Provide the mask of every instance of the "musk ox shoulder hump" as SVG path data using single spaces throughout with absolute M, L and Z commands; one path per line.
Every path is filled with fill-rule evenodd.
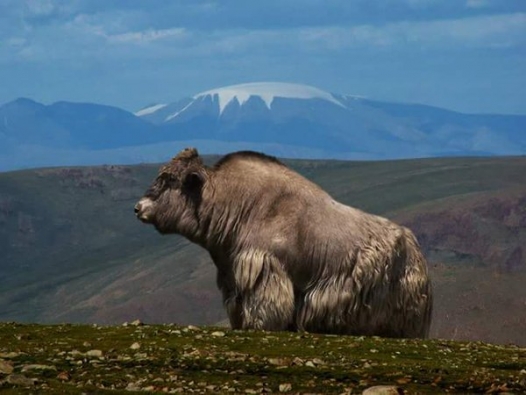
M 252 151 L 240 151 L 231 153 L 224 156 L 218 160 L 214 166 L 215 170 L 216 169 L 220 168 L 226 164 L 234 161 L 238 159 L 253 159 L 268 163 L 278 164 L 278 165 L 286 167 L 284 164 L 275 157 L 263 153 Z

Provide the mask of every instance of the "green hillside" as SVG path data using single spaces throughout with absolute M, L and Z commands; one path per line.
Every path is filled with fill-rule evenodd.
M 211 324 L 222 320 L 224 315 L 215 282 L 215 271 L 205 251 L 176 236 L 162 236 L 135 219 L 132 208 L 155 176 L 159 165 L 43 169 L 0 173 L 0 320 L 14 320 L 24 322 L 83 322 L 116 323 L 138 319 L 154 323 Z M 376 162 L 314 161 L 287 161 L 288 164 L 329 191 L 335 198 L 347 204 L 389 217 L 414 229 L 430 261 L 437 299 L 432 335 L 446 338 L 475 339 L 526 344 L 526 288 L 522 286 L 526 279 L 526 178 L 526 157 L 512 158 L 454 158 Z

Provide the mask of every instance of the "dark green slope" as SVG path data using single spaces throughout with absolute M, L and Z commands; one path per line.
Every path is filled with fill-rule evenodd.
M 162 236 L 135 219 L 132 208 L 157 173 L 157 165 L 43 169 L 0 173 L 0 320 L 51 322 L 63 321 L 112 323 L 139 318 L 149 322 L 214 323 L 224 317 L 215 283 L 215 274 L 206 252 L 176 236 Z M 458 336 L 462 338 L 484 336 L 486 340 L 526 342 L 520 328 L 526 329 L 526 317 L 520 307 L 526 300 L 526 291 L 517 285 L 525 279 L 526 254 L 521 247 L 526 244 L 524 203 L 526 199 L 526 158 L 467 158 L 366 162 L 317 161 L 286 161 L 294 168 L 329 191 L 335 198 L 347 204 L 390 217 L 415 229 L 430 260 L 438 295 L 444 295 L 438 302 L 435 335 L 445 337 Z M 485 322 L 492 325 L 498 309 L 499 317 L 519 317 L 508 322 L 509 332 L 499 335 L 492 330 L 484 332 L 472 327 Z M 475 285 L 485 283 L 491 277 L 499 289 Z M 486 311 L 475 310 L 485 302 Z M 462 321 L 461 317 L 473 317 L 469 322 Z M 451 276 L 460 280 L 452 286 Z M 497 300 L 488 307 L 486 300 Z

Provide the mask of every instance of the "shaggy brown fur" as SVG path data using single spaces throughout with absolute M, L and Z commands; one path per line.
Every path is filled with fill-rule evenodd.
M 319 187 L 292 170 L 274 158 L 254 152 L 240 152 L 226 155 L 213 167 L 206 167 L 194 148 L 182 151 L 160 170 L 158 177 L 136 207 L 136 214 L 142 221 L 153 224 L 160 233 L 178 233 L 208 250 L 217 268 L 217 281 L 232 327 L 272 330 L 302 330 L 313 332 L 400 337 L 426 337 L 429 330 L 432 306 L 432 293 L 425 260 L 411 231 L 382 218 L 339 203 Z

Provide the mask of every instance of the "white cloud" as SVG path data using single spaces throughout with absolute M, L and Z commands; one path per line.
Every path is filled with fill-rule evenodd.
M 442 20 L 419 22 L 401 22 L 388 24 L 381 26 L 364 25 L 349 27 L 332 27 L 301 29 L 297 34 L 300 40 L 314 48 L 321 50 L 325 48 L 340 49 L 365 46 L 381 47 L 407 45 L 419 45 L 423 47 L 441 47 L 446 48 L 511 46 L 524 44 L 526 37 L 526 13 L 516 13 L 514 14 L 481 16 L 459 19 Z
M 169 38 L 174 39 L 180 39 L 186 37 L 186 29 L 182 28 L 172 28 L 168 29 L 164 29 L 158 30 L 149 29 L 144 31 L 130 32 L 123 33 L 111 35 L 105 35 L 110 43 L 127 43 L 142 44 L 150 42 Z
M 91 14 L 73 14 L 62 20 L 58 20 L 26 30 L 19 29 L 2 38 L 9 45 L 0 47 L 0 64 L 15 59 L 38 61 L 54 61 L 58 59 L 69 59 L 81 62 L 86 59 L 108 62 L 113 58 L 126 59 L 149 58 L 176 59 L 182 57 L 189 59 L 221 55 L 234 57 L 259 56 L 287 56 L 301 53 L 327 55 L 354 49 L 430 49 L 489 48 L 523 46 L 526 42 L 526 13 L 499 14 L 427 21 L 401 21 L 392 23 L 280 28 L 274 29 L 202 29 L 172 26 L 140 28 L 148 24 L 148 20 L 143 13 L 104 12 Z M 48 1 L 33 2 L 33 12 L 46 13 L 53 12 L 53 3 Z M 141 51 L 133 50 L 136 45 L 141 45 Z M 425 0 L 422 4 L 434 0 Z
M 39 16 L 43 16 L 52 14 L 55 10 L 55 3 L 51 0 L 27 0 L 23 3 L 25 3 L 25 7 L 28 12 L 33 15 Z
M 475 9 L 479 8 L 483 8 L 488 7 L 491 5 L 490 1 L 486 0 L 467 0 L 466 3 L 466 7 L 469 8 L 475 8 Z

